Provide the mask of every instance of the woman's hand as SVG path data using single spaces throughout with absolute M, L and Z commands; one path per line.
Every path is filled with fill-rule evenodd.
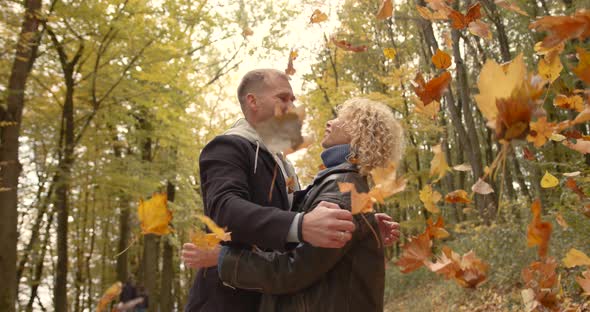
M 185 243 L 182 248 L 181 257 L 186 267 L 196 269 L 217 266 L 218 257 L 221 249 L 219 245 L 214 248 L 215 249 L 207 250 L 197 248 L 194 244 L 190 243 Z
M 400 235 L 399 227 L 399 223 L 393 222 L 391 217 L 384 213 L 376 213 L 375 216 L 376 220 L 377 220 L 381 236 L 382 237 L 384 246 L 391 246 L 399 239 Z

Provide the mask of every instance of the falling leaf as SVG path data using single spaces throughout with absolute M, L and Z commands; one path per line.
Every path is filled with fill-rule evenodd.
M 364 213 L 368 213 L 373 211 L 373 203 L 371 197 L 368 193 L 358 193 L 354 184 L 345 182 L 338 182 L 339 190 L 340 192 L 345 193 L 350 192 L 351 200 L 351 212 L 354 216 L 354 214 Z
M 397 53 L 397 51 L 393 48 L 384 48 L 383 51 L 384 56 L 389 59 L 393 60 L 395 57 Z
M 195 230 L 190 235 L 191 242 L 199 249 L 207 250 L 211 250 L 215 248 L 219 245 L 222 240 L 217 237 L 215 233 L 206 233 L 200 230 Z
M 590 107 L 586 107 L 582 112 L 580 112 L 572 122 L 572 125 L 574 125 L 587 122 L 588 121 L 590 121 Z
M 300 150 L 306 148 L 310 146 L 314 143 L 314 139 L 313 138 L 308 136 L 304 136 L 303 138 L 303 142 L 295 147 L 290 147 L 282 151 L 285 156 L 291 154 Z
M 310 18 L 310 24 L 316 23 L 320 23 L 324 21 L 328 20 L 328 16 L 324 13 L 319 10 L 320 9 L 315 9 L 311 17 Z
M 422 75 L 419 72 L 412 83 L 413 85 L 413 89 L 423 103 L 427 105 L 434 101 L 440 101 L 440 99 L 448 87 L 452 79 L 451 75 L 448 71 L 444 71 L 442 74 L 434 78 L 427 83 L 425 81 Z
M 530 161 L 535 161 L 536 159 L 536 157 L 534 155 L 528 148 L 524 147 L 523 149 L 523 153 L 525 158 L 526 159 Z
M 393 11 L 394 9 L 393 4 L 393 0 L 383 0 L 383 1 L 376 16 L 376 18 L 380 20 L 389 18 L 393 15 Z
M 579 196 L 580 200 L 584 200 L 586 197 L 585 193 L 580 189 L 576 182 L 572 177 L 568 177 L 568 178 L 565 183 L 566 188 L 567 187 Z
M 170 210 L 168 210 L 167 203 L 167 193 L 154 193 L 150 199 L 146 201 L 140 199 L 138 210 L 138 217 L 141 224 L 142 234 L 151 234 L 162 235 L 169 234 L 171 230 L 168 223 L 172 220 L 172 214 Z
M 530 16 L 526 12 L 522 10 L 519 6 L 507 0 L 495 0 L 495 4 L 501 7 L 512 11 L 525 16 Z
M 247 27 L 244 27 L 242 34 L 245 37 L 253 35 L 254 33 L 250 27 L 246 26 Z
M 219 239 L 223 241 L 227 241 L 231 240 L 231 238 L 230 233 L 226 233 L 223 228 L 219 227 L 212 219 L 207 216 L 202 215 L 198 215 L 200 216 L 197 216 L 200 221 L 204 223 L 211 232 Z
M 563 216 L 558 212 L 556 215 L 556 220 L 559 225 L 564 229 L 567 229 L 569 227 Z
M 408 273 L 414 271 L 423 266 L 424 266 L 427 261 L 429 261 L 432 256 L 432 242 L 430 239 L 429 234 L 425 232 L 421 235 L 410 238 L 402 247 L 403 251 L 401 257 L 395 264 L 400 267 L 400 271 L 403 273 Z
M 384 204 L 384 200 L 389 197 L 404 190 L 406 186 L 406 180 L 403 178 L 397 178 L 396 167 L 392 161 L 387 167 L 382 167 L 374 168 L 371 172 L 371 176 L 375 185 L 369 192 L 369 195 L 374 199 L 380 203 Z
M 542 45 L 545 48 L 550 48 L 558 45 L 568 40 L 575 38 L 582 40 L 590 36 L 590 11 L 582 10 L 576 12 L 573 16 L 545 16 L 533 22 L 529 26 L 530 29 L 534 29 L 538 31 L 544 31 L 549 34 L 544 39 Z
M 305 116 L 305 108 L 301 106 L 296 108 L 289 108 L 286 112 L 276 111 L 274 117 L 256 125 L 256 132 L 258 133 L 268 150 L 275 154 L 281 152 L 291 149 L 295 149 L 305 142 L 301 134 L 301 130 Z
M 563 66 L 559 57 L 556 56 L 548 61 L 544 58 L 540 58 L 538 65 L 538 72 L 541 77 L 551 83 L 559 77 L 562 70 Z
M 486 195 L 494 192 L 493 188 L 487 183 L 482 179 L 480 177 L 477 182 L 472 186 L 472 191 L 479 194 Z
M 586 271 L 582 273 L 582 276 L 584 277 L 576 277 L 576 279 L 577 283 L 581 286 L 584 292 L 583 295 L 588 296 L 590 296 L 590 270 L 586 270 Z
M 441 200 L 442 196 L 439 192 L 433 190 L 431 184 L 427 184 L 419 193 L 419 198 L 423 203 L 425 206 L 426 210 L 427 210 L 432 213 L 440 213 L 440 209 L 436 206 L 436 203 Z
M 576 172 L 571 172 L 563 173 L 564 176 L 569 177 L 575 177 L 580 175 L 582 173 L 579 171 L 574 171 Z M 566 184 L 567 186 L 567 183 Z
M 554 105 L 557 107 L 563 108 L 564 109 L 575 110 L 579 112 L 582 112 L 584 108 L 584 102 L 582 98 L 578 95 L 567 96 L 562 94 L 560 94 L 555 97 L 554 101 Z
M 511 97 L 513 91 L 521 87 L 526 79 L 526 68 L 524 62 L 523 55 L 519 54 L 512 62 L 504 66 L 498 64 L 491 59 L 488 59 L 480 71 L 480 75 L 477 84 L 480 93 L 474 96 L 478 107 L 484 117 L 494 125 L 498 114 L 498 109 L 496 105 L 497 99 L 506 99 Z
M 508 140 L 517 139 L 524 137 L 529 129 L 529 123 L 530 123 L 534 108 L 529 97 L 525 94 L 519 93 L 517 95 L 507 99 L 498 99 L 496 102 L 498 113 L 495 125 L 496 138 Z
M 444 228 L 444 221 L 442 217 L 443 216 L 439 216 L 436 223 L 433 223 L 432 218 L 427 219 L 427 227 L 425 231 L 429 236 L 432 240 L 434 238 L 437 239 L 442 239 L 450 236 L 450 234 Z
M 441 69 L 446 69 L 451 66 L 451 58 L 449 54 L 439 49 L 437 49 L 436 53 L 433 55 L 431 59 L 436 68 Z
M 334 38 L 332 38 L 332 42 L 338 47 L 343 49 L 347 51 L 355 52 L 356 53 L 363 52 L 367 51 L 367 46 L 365 45 L 354 46 L 345 40 L 337 40 Z
M 531 210 L 533 215 L 533 218 L 528 226 L 527 231 L 527 242 L 529 247 L 539 246 L 538 252 L 539 256 L 543 258 L 546 256 L 552 229 L 552 224 L 548 222 L 542 222 L 541 217 L 541 203 L 538 198 L 531 206 Z
M 436 263 L 427 265 L 430 270 L 437 274 L 441 275 L 447 279 L 453 279 L 461 286 L 465 288 L 475 288 L 487 279 L 487 272 L 490 266 L 477 257 L 473 251 L 471 251 L 461 256 L 453 251 L 447 246 L 442 247 L 442 255 L 438 259 Z
M 532 291 L 534 304 L 530 304 L 530 306 L 540 305 L 553 311 L 557 310 L 560 300 L 558 296 L 560 289 L 559 280 L 556 273 L 557 263 L 554 258 L 547 258 L 544 262 L 536 261 L 532 263 L 526 268 L 522 270 L 522 277 L 526 287 Z
M 295 50 L 291 50 L 289 56 L 287 69 L 285 71 L 286 74 L 290 76 L 294 75 L 296 72 L 296 71 L 293 66 L 293 61 L 297 58 L 298 54 L 299 53 Z
M 563 140 L 563 144 L 569 148 L 573 150 L 577 151 L 583 154 L 589 154 L 590 152 L 590 143 L 589 141 L 581 140 L 577 140 L 576 143 L 573 143 L 568 140 L 564 141 Z
M 463 203 L 467 204 L 471 203 L 471 199 L 470 199 L 468 194 L 465 190 L 459 189 L 460 190 L 456 190 L 449 193 L 445 196 L 445 202 L 450 203 Z
M 553 133 L 550 138 L 553 141 L 557 142 L 561 142 L 566 139 L 566 137 L 562 135 L 557 133 Z
M 567 253 L 565 258 L 563 260 L 564 265 L 568 268 L 571 268 L 577 266 L 586 266 L 590 267 L 590 257 L 589 257 L 583 252 L 577 249 L 573 248 L 571 248 Z
M 464 164 L 457 165 L 452 168 L 457 171 L 467 172 L 472 171 L 472 169 L 471 165 L 467 163 L 462 163 Z
M 418 12 L 421 17 L 427 20 L 433 21 L 438 20 L 443 20 L 448 19 L 448 11 L 445 10 L 435 11 L 434 12 L 424 6 L 416 5 L 416 8 Z
M 547 171 L 546 171 L 540 182 L 541 187 L 546 188 L 552 188 L 558 185 L 559 184 L 559 180 L 554 176 Z
M 578 65 L 574 68 L 572 70 L 581 80 L 590 85 L 590 52 L 580 47 L 576 47 L 577 55 L 579 60 Z M 590 24 L 590 11 L 587 15 L 588 23 Z M 587 32 L 590 37 L 590 26 L 589 24 Z
M 540 147 L 544 145 L 547 141 L 553 134 L 555 124 L 546 122 L 546 117 L 541 117 L 535 122 L 530 122 L 530 130 L 527 136 L 527 141 L 534 143 L 535 147 Z
M 451 19 L 451 24 L 452 28 L 459 30 L 466 28 L 470 23 L 475 21 L 481 18 L 481 11 L 480 13 L 481 5 L 478 1 L 470 7 L 465 15 L 455 10 L 451 9 L 450 10 L 449 18 Z
M 107 308 L 110 302 L 114 300 L 121 294 L 122 290 L 122 286 L 123 286 L 121 282 L 118 281 L 115 283 L 107 289 L 100 299 L 97 305 L 96 311 L 98 312 L 105 311 Z
M 440 104 L 437 100 L 432 102 L 428 105 L 424 105 L 420 100 L 416 99 L 414 102 L 415 105 L 414 110 L 417 113 L 424 116 L 425 117 L 434 120 L 436 119 L 440 110 Z
M 570 139 L 580 139 L 582 138 L 582 134 L 580 131 L 576 130 L 568 130 L 564 132 L 562 132 L 564 136 L 565 136 Z
M 437 181 L 444 177 L 450 169 L 446 160 L 443 152 L 442 154 L 442 146 L 443 145 L 439 144 L 431 148 L 434 154 L 434 156 L 431 161 L 430 176 L 434 176 L 438 175 Z
M 479 20 L 478 21 L 474 21 L 468 24 L 468 28 L 469 32 L 473 34 L 487 40 L 491 40 L 492 38 L 492 34 L 488 24 L 485 23 Z

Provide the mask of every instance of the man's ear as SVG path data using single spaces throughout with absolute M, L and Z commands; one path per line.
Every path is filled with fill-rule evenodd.
M 251 93 L 248 93 L 246 96 L 246 103 L 250 111 L 256 112 L 258 109 L 257 100 L 255 95 Z

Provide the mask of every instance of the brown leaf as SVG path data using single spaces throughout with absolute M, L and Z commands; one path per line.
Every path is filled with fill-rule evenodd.
M 542 262 L 538 261 L 534 262 L 522 271 L 522 277 L 526 287 L 534 292 L 534 302 L 547 308 L 554 310 L 558 307 L 560 300 L 558 296 L 559 288 L 558 278 L 556 273 L 557 263 L 554 258 L 548 258 Z
M 538 198 L 531 206 L 531 210 L 533 214 L 533 218 L 528 226 L 527 237 L 528 247 L 539 246 L 538 254 L 542 259 L 546 256 L 552 229 L 552 224 L 548 222 L 543 222 L 541 218 L 541 203 Z
M 565 183 L 566 188 L 567 187 L 579 196 L 580 200 L 584 200 L 586 198 L 586 194 L 579 188 L 576 182 L 572 177 L 568 177 L 568 178 Z
M 431 59 L 436 68 L 441 69 L 446 69 L 451 66 L 451 58 L 449 54 L 439 49 L 437 49 L 436 53 L 433 55 Z
M 487 40 L 491 40 L 492 38 L 492 34 L 488 24 L 485 23 L 479 20 L 472 22 L 468 24 L 468 28 L 469 32 L 475 35 Z
M 577 283 L 581 286 L 584 292 L 583 295 L 588 296 L 590 296 L 590 270 L 586 270 L 586 271 L 582 273 L 582 276 L 584 277 L 576 277 L 576 279 Z
M 474 251 L 471 251 L 462 256 L 456 253 L 446 246 L 442 248 L 443 254 L 438 259 L 436 263 L 428 265 L 428 268 L 432 271 L 448 279 L 452 278 L 461 286 L 465 288 L 475 288 L 487 279 L 487 273 L 489 266 L 475 255 Z
M 355 52 L 356 53 L 363 52 L 367 51 L 367 46 L 365 45 L 354 46 L 345 40 L 337 40 L 334 38 L 332 38 L 332 42 L 338 47 L 343 49 L 347 51 Z
M 477 2 L 471 6 L 467 11 L 466 16 L 455 10 L 451 9 L 450 10 L 449 18 L 451 19 L 451 26 L 455 29 L 460 30 L 466 28 L 471 22 L 475 21 L 482 17 L 480 10 L 482 5 L 478 2 Z
M 523 152 L 525 159 L 529 160 L 530 161 L 535 161 L 536 159 L 535 155 L 529 149 L 525 147 L 523 147 Z
M 471 203 L 471 199 L 470 199 L 468 194 L 465 190 L 459 189 L 448 193 L 445 197 L 445 202 L 450 203 L 463 203 L 467 204 Z
M 584 10 L 580 10 L 571 16 L 545 16 L 530 24 L 528 28 L 540 31 L 544 31 L 549 34 L 544 39 L 542 45 L 545 48 L 551 48 L 556 46 L 565 41 L 575 38 L 582 40 L 590 36 L 590 11 Z
M 254 33 L 250 27 L 246 26 L 243 30 L 242 35 L 245 37 L 253 35 Z
M 494 192 L 493 188 L 487 183 L 482 179 L 480 177 L 477 182 L 472 186 L 472 191 L 479 194 L 486 195 Z
M 495 0 L 495 4 L 503 8 L 513 11 L 517 13 L 526 16 L 530 16 L 526 12 L 522 10 L 519 6 L 507 0 Z
M 557 107 L 563 108 L 564 109 L 575 110 L 579 112 L 582 112 L 584 108 L 584 102 L 581 96 L 577 95 L 567 96 L 562 94 L 558 94 L 554 99 L 554 105 Z
M 445 238 L 450 236 L 450 234 L 444 228 L 444 221 L 442 217 L 443 216 L 439 216 L 436 223 L 433 223 L 432 218 L 427 219 L 427 227 L 425 231 L 429 236 L 432 239 L 437 238 L 435 239 L 440 239 Z
M 425 232 L 417 236 L 413 237 L 407 242 L 402 246 L 403 251 L 400 258 L 395 264 L 400 267 L 400 271 L 403 273 L 408 273 L 414 271 L 423 266 L 428 262 L 432 256 L 432 242 L 430 239 L 429 234 Z
M 376 16 L 376 18 L 382 20 L 382 19 L 386 19 L 392 16 L 393 14 L 394 7 L 393 6 L 393 0 L 383 0 L 383 1 Z
M 324 13 L 319 10 L 320 9 L 315 9 L 311 17 L 310 18 L 310 24 L 316 23 L 320 23 L 327 20 L 328 18 L 328 16 Z
M 569 227 L 567 223 L 561 213 L 558 212 L 556 215 L 556 221 L 564 230 L 568 228 Z
M 286 74 L 290 76 L 294 75 L 296 72 L 296 71 L 293 66 L 293 61 L 297 58 L 298 54 L 296 50 L 291 50 L 291 51 L 289 54 L 288 65 L 286 70 L 285 71 Z
M 590 52 L 580 47 L 576 47 L 577 55 L 579 60 L 578 65 L 574 68 L 572 70 L 579 78 L 587 84 L 590 84 Z M 589 13 L 588 18 L 590 22 L 590 15 Z M 589 30 L 590 32 L 590 26 L 588 26 Z
M 419 72 L 416 77 L 412 83 L 413 85 L 413 89 L 422 102 L 427 105 L 434 101 L 439 101 L 443 94 L 447 89 L 452 79 L 451 75 L 448 71 L 444 71 L 441 75 L 434 78 L 427 83 L 425 81 L 423 77 Z

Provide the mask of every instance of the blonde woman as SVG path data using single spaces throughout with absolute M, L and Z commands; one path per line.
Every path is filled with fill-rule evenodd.
M 227 286 L 263 292 L 259 311 L 339 311 L 383 311 L 384 279 L 385 273 L 383 249 L 380 237 L 376 237 L 369 224 L 376 229 L 378 225 L 374 214 L 365 214 L 366 223 L 359 214 L 354 216 L 356 228 L 351 238 L 342 249 L 329 249 L 314 247 L 308 244 L 302 244 L 288 252 L 269 252 L 241 250 L 223 247 L 220 254 L 218 266 L 220 278 Z M 368 175 L 373 168 L 386 166 L 390 161 L 399 162 L 403 148 L 403 130 L 389 107 L 378 102 L 360 98 L 347 101 L 338 108 L 337 118 L 327 122 L 322 145 L 325 150 L 321 154 L 326 169 L 318 173 L 298 205 L 300 212 L 309 213 L 322 201 L 334 202 L 344 209 L 351 209 L 350 193 L 339 193 L 338 182 L 353 183 L 359 192 L 369 191 Z

